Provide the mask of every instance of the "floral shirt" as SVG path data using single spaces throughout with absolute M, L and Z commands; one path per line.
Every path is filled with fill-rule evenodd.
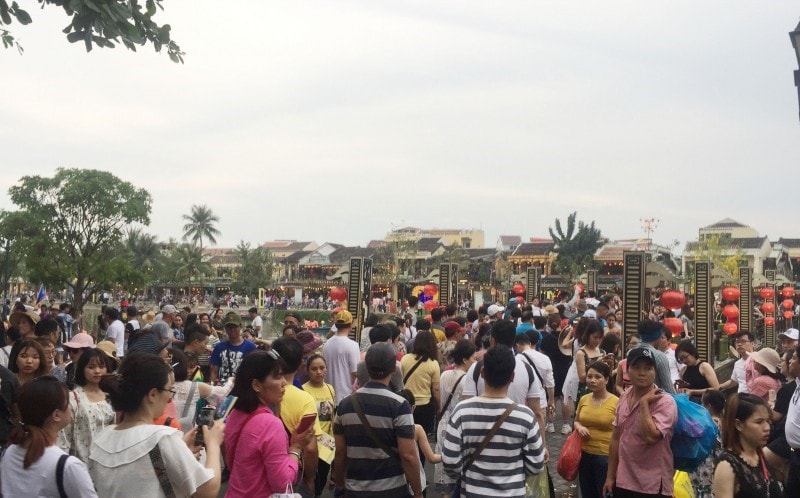
M 70 422 L 59 434 L 57 443 L 60 448 L 66 452 L 77 457 L 88 465 L 90 447 L 95 435 L 115 422 L 115 413 L 109 402 L 105 400 L 93 402 L 89 400 L 81 386 L 76 386 L 69 396 L 69 401 L 72 411 L 72 418 Z

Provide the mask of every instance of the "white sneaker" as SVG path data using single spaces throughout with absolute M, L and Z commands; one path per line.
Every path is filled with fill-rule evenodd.
M 549 433 L 555 433 L 555 430 L 554 425 L 552 422 L 548 422 L 546 425 L 546 431 Z
M 562 426 L 561 433 L 563 435 L 569 435 L 572 431 L 572 429 L 569 424 L 565 424 Z

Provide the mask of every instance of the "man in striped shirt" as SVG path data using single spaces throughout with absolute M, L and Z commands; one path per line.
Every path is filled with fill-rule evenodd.
M 336 449 L 333 471 L 335 484 L 334 497 L 345 496 L 349 498 L 407 498 L 410 494 L 415 498 L 421 498 L 423 490 L 420 475 L 420 462 L 414 437 L 415 429 L 411 407 L 405 399 L 390 391 L 388 385 L 396 367 L 396 352 L 390 344 L 383 342 L 372 345 L 365 355 L 365 362 L 370 381 L 339 403 L 333 425 Z M 369 425 L 362 424 L 362 416 Z
M 462 477 L 462 496 L 477 497 L 501 496 L 524 498 L 526 476 L 541 473 L 544 467 L 545 453 L 539 426 L 533 413 L 527 406 L 517 404 L 508 397 L 508 388 L 514 376 L 515 360 L 512 351 L 505 345 L 496 345 L 485 353 L 481 374 L 485 387 L 481 395 L 460 402 L 455 408 L 446 429 L 442 452 L 442 461 L 445 472 L 454 477 Z M 485 448 L 468 469 L 463 467 L 511 403 L 516 406 Z

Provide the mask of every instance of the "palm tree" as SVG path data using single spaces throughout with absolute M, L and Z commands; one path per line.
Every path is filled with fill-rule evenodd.
M 152 269 L 156 264 L 161 254 L 159 245 L 154 235 L 143 232 L 141 228 L 134 228 L 127 231 L 124 243 L 131 254 L 134 267 L 142 269 Z
M 572 212 L 567 219 L 567 229 L 564 233 L 560 220 L 555 218 L 555 233 L 552 227 L 549 228 L 549 233 L 554 242 L 554 249 L 558 254 L 554 267 L 558 273 L 565 276 L 570 280 L 596 264 L 593 259 L 595 253 L 602 244 L 602 238 L 601 231 L 595 227 L 594 220 L 589 224 L 579 221 L 576 228 L 576 220 L 577 212 Z
M 191 239 L 194 244 L 198 244 L 202 250 L 203 245 L 203 238 L 207 239 L 212 243 L 216 243 L 216 236 L 220 236 L 220 231 L 216 228 L 215 224 L 219 222 L 219 218 L 205 205 L 192 205 L 190 215 L 183 215 L 183 219 L 187 222 L 183 227 L 184 233 L 183 239 Z
M 209 275 L 213 270 L 212 266 L 207 262 L 200 247 L 188 244 L 183 244 L 176 248 L 176 262 L 177 264 L 176 277 L 186 277 L 190 286 L 195 275 Z

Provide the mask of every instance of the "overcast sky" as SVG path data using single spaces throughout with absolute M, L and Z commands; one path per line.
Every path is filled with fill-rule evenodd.
M 220 217 L 218 247 L 286 238 L 364 245 L 400 225 L 446 228 L 483 228 L 490 247 L 500 234 L 543 237 L 556 217 L 564 220 L 572 210 L 613 239 L 643 237 L 640 218 L 660 218 L 654 241 L 664 244 L 696 238 L 698 228 L 729 216 L 771 237 L 800 237 L 796 214 L 800 146 L 797 93 L 792 72 L 798 65 L 787 34 L 797 25 L 800 9 L 795 2 L 758 2 L 738 0 L 628 1 L 343 1 L 169 0 L 156 20 L 173 25 L 172 35 L 186 52 L 185 65 L 175 64 L 148 45 L 133 53 L 122 48 L 85 51 L 82 43 L 69 44 L 60 30 L 69 22 L 60 10 L 22 1 L 34 19 L 32 26 L 11 26 L 26 52 L 1 51 L 0 209 L 13 209 L 6 191 L 24 174 L 52 175 L 58 166 L 103 169 L 149 190 L 154 200 L 149 231 L 164 239 L 179 235 L 191 205 L 205 203 Z

